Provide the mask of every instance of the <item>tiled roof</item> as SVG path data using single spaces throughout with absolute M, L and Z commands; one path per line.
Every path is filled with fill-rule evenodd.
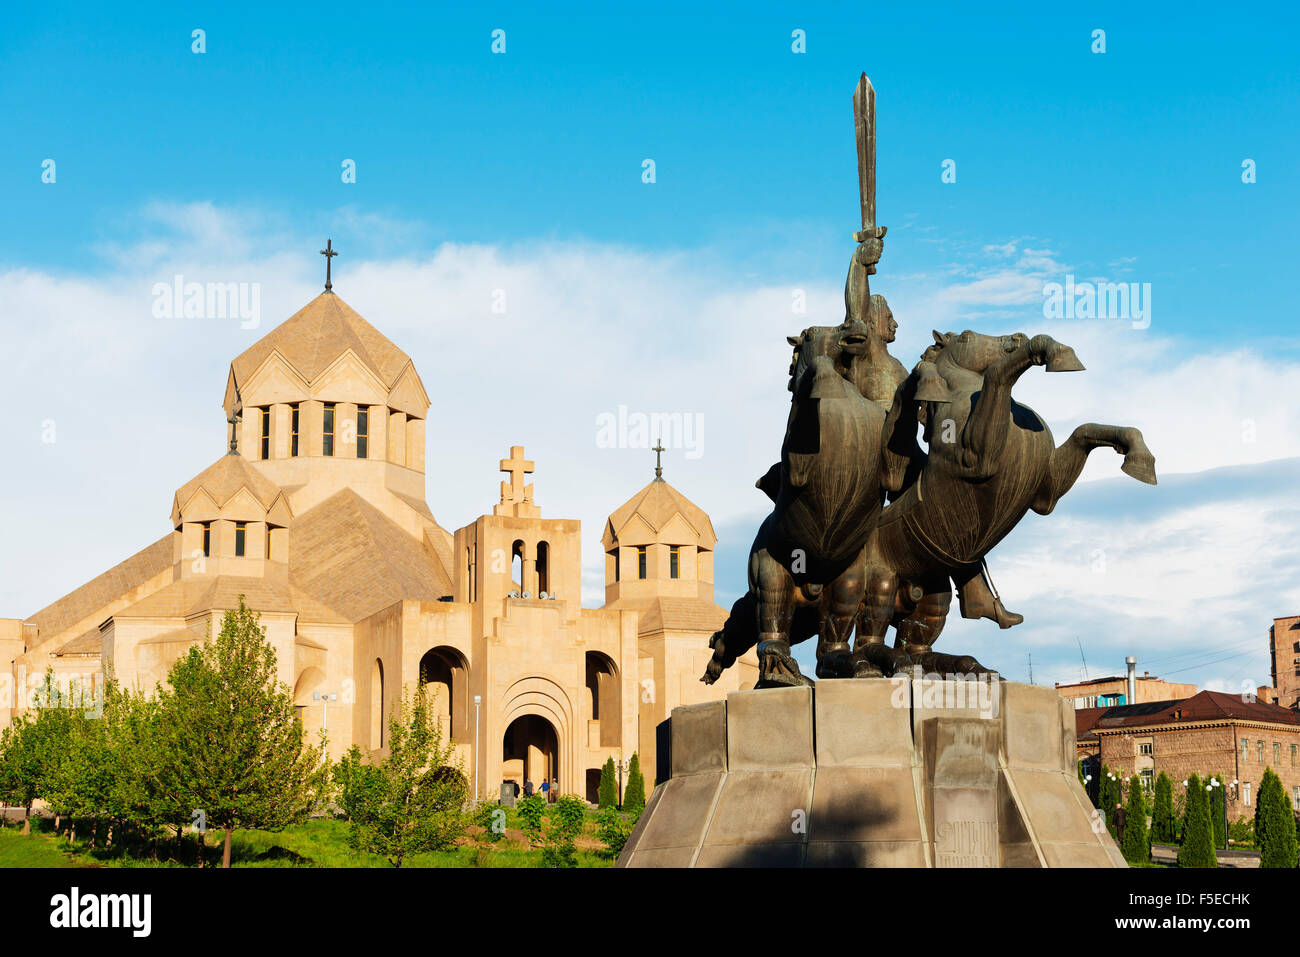
M 349 348 L 388 386 L 392 387 L 410 361 L 409 357 L 331 291 L 321 294 L 234 359 L 232 367 L 237 385 L 246 382 L 272 352 L 276 351 L 309 382 Z
M 424 546 L 354 492 L 344 488 L 297 518 L 290 540 L 289 568 L 292 583 L 356 622 L 400 600 L 436 601 L 452 592 L 451 582 Z
M 130 591 L 170 568 L 172 564 L 172 538 L 170 532 L 154 543 L 34 614 L 26 621 L 38 627 L 38 642 L 74 626 L 84 619 L 104 609 Z
M 676 514 L 681 514 L 688 524 L 692 526 L 698 536 L 700 545 L 711 548 L 716 542 L 716 537 L 708 515 L 667 482 L 659 479 L 652 481 L 638 492 L 626 503 L 609 516 L 607 528 L 617 535 L 623 530 L 634 515 L 641 517 L 656 532 L 661 531 Z
M 1260 701 L 1244 701 L 1240 695 L 1209 691 L 1203 691 L 1186 699 L 1121 706 L 1106 709 L 1093 726 L 1093 730 L 1100 732 L 1136 727 L 1157 726 L 1167 724 L 1230 720 L 1237 720 L 1295 725 L 1300 728 L 1300 714 L 1292 710 Z
M 226 454 L 178 490 L 175 499 L 177 505 L 183 508 L 192 496 L 201 488 L 211 496 L 218 507 L 222 507 L 242 489 L 246 488 L 267 510 L 281 492 L 278 486 L 253 466 L 240 454 Z
M 240 594 L 244 595 L 246 605 L 255 612 L 296 613 L 303 621 L 341 623 L 350 620 L 290 583 L 283 570 L 269 569 L 267 577 L 222 576 L 177 581 L 122 611 L 115 617 L 124 618 L 184 618 L 214 610 L 231 610 L 237 608 Z
M 665 630 L 697 631 L 711 633 L 721 628 L 727 617 L 727 611 L 706 599 L 658 596 L 650 599 L 625 599 L 606 606 L 638 611 L 638 635 L 645 635 Z

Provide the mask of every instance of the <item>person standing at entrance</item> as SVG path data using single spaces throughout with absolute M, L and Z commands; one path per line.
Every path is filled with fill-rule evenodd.
M 552 779 L 548 796 L 548 800 L 552 803 L 554 803 L 558 800 L 559 792 L 557 779 Z
M 548 804 L 550 800 L 548 793 L 550 787 L 548 779 L 544 779 L 540 787 L 543 798 Z
M 534 786 L 530 779 L 526 779 L 524 785 L 524 797 L 532 797 Z

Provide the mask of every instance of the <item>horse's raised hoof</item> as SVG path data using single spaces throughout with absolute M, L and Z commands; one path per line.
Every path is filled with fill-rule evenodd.
M 1056 342 L 1049 350 L 1048 357 L 1045 366 L 1045 371 L 1053 372 L 1085 371 L 1085 367 L 1078 358 L 1073 348 Z
M 1121 468 L 1122 472 L 1146 484 L 1157 485 L 1154 456 L 1148 451 L 1130 451 L 1124 458 Z

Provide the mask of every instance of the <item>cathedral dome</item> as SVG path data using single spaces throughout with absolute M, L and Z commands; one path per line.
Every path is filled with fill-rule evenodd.
M 288 502 L 282 490 L 238 454 L 226 454 L 179 489 L 175 494 L 172 515 L 173 526 L 180 526 L 183 522 L 208 521 L 219 518 L 237 521 L 267 521 L 278 526 L 287 526 L 291 518 Z
M 412 364 L 408 356 L 334 293 L 324 292 L 247 349 L 233 360 L 231 370 L 236 386 L 245 385 L 272 353 L 277 353 L 304 380 L 311 382 L 350 349 L 361 362 L 389 388 L 395 386 L 405 369 Z

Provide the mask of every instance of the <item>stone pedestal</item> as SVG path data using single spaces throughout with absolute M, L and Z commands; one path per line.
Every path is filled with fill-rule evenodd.
M 1005 682 L 885 679 L 822 680 L 814 687 L 732 692 L 722 701 L 673 709 L 668 731 L 670 777 L 656 787 L 618 862 L 621 867 L 769 866 L 972 867 L 1123 867 L 1125 863 L 1077 780 L 1073 709 L 1050 688 Z

